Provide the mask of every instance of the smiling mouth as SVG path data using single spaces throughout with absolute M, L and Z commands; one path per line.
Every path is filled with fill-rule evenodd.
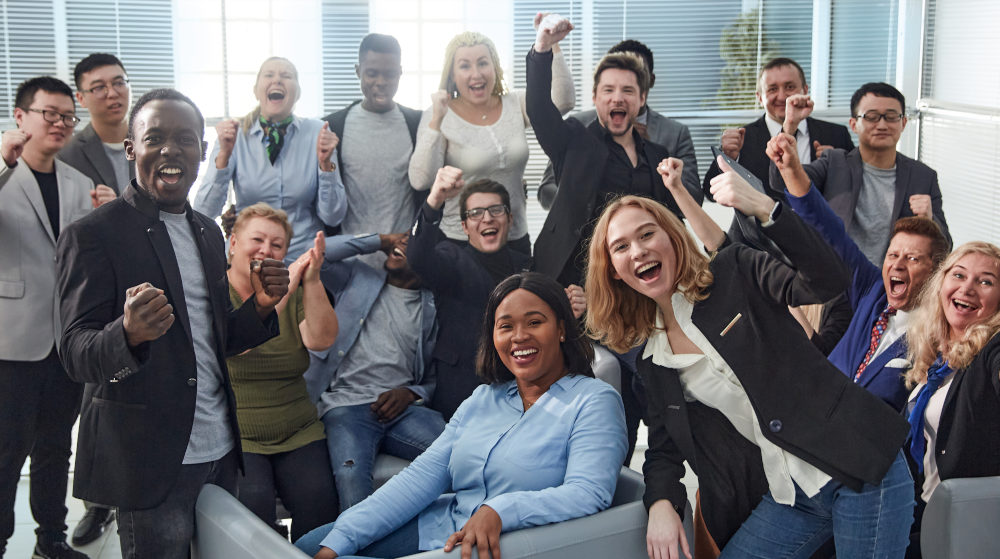
M 640 280 L 647 281 L 655 279 L 658 277 L 661 267 L 662 267 L 660 262 L 650 262 L 643 265 L 636 269 L 636 275 Z
M 268 100 L 273 101 L 280 101 L 284 100 L 285 96 L 286 96 L 284 92 L 278 91 L 273 91 L 267 94 Z
M 165 167 L 159 170 L 157 174 L 161 181 L 173 185 L 179 182 L 184 173 L 180 168 L 171 166 L 172 167 Z
M 611 121 L 617 123 L 624 123 L 628 118 L 627 112 L 623 109 L 612 109 L 609 114 Z
M 484 92 L 486 88 L 486 84 L 484 82 L 483 84 L 469 85 L 469 90 L 475 93 L 479 93 Z
M 407 258 L 404 252 L 398 248 L 393 248 L 392 251 L 392 255 L 399 258 L 403 259 Z
M 481 231 L 480 235 L 485 238 L 492 238 L 496 236 L 500 231 L 496 228 L 488 228 Z
M 979 306 L 967 301 L 959 299 L 952 299 L 952 303 L 955 308 L 961 312 L 972 312 L 978 310 Z

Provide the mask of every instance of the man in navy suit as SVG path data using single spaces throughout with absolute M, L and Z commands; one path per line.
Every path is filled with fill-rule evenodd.
M 799 159 L 805 163 L 818 159 L 823 152 L 831 148 L 839 148 L 849 151 L 854 148 L 848 129 L 844 126 L 809 117 L 813 105 L 809 105 L 809 112 L 796 114 L 794 119 L 786 118 L 786 102 L 788 98 L 798 95 L 808 96 L 809 90 L 804 71 L 798 63 L 789 58 L 773 58 L 762 67 L 758 78 L 756 94 L 758 102 L 765 108 L 765 115 L 741 128 L 726 129 L 722 134 L 721 147 L 724 152 L 761 180 L 765 187 L 769 186 L 769 160 L 765 152 L 767 141 L 781 131 L 796 135 L 799 152 Z M 722 172 L 714 160 L 703 181 L 703 191 L 711 201 L 710 180 Z M 772 197 L 780 197 L 780 192 L 771 192 Z
M 925 217 L 905 217 L 895 222 L 888 249 L 884 257 L 881 270 L 870 261 L 848 234 L 843 222 L 831 208 L 818 189 L 814 188 L 808 175 L 799 161 L 794 139 L 788 134 L 779 134 L 768 143 L 768 151 L 785 182 L 788 204 L 833 247 L 850 269 L 852 281 L 848 294 L 855 314 L 845 334 L 829 356 L 830 361 L 856 382 L 898 410 L 906 404 L 908 392 L 904 384 L 903 374 L 910 365 L 906 359 L 905 331 L 922 286 L 948 253 L 949 242 L 935 222 Z

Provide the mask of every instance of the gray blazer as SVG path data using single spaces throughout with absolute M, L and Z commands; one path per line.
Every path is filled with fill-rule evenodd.
M 54 344 L 61 336 L 61 326 L 56 299 L 55 238 L 40 190 L 32 172 L 21 159 L 12 169 L 0 158 L 0 314 L 6 327 L 0 330 L 0 359 L 18 361 L 37 361 L 46 357 Z M 93 187 L 92 181 L 69 165 L 57 160 L 55 165 L 59 194 L 60 231 L 92 209 L 90 191 Z
M 121 194 L 128 185 L 119 185 L 111 162 L 100 139 L 90 123 L 85 128 L 74 134 L 70 141 L 60 151 L 57 157 L 90 178 L 95 184 L 104 184 L 113 189 L 117 195 Z M 129 160 L 130 180 L 135 178 L 134 162 Z
M 691 135 L 687 126 L 673 119 L 666 117 L 648 107 L 647 130 L 649 140 L 664 147 L 671 156 L 683 160 L 682 182 L 689 191 L 698 190 L 700 186 L 695 150 Z M 537 196 L 540 203 L 544 209 L 549 210 L 558 188 L 555 180 L 551 161 L 546 168 L 539 186 Z M 591 109 L 573 114 L 571 117 L 581 121 L 586 127 L 596 120 L 596 110 Z M 649 162 L 654 167 L 660 163 L 659 162 Z

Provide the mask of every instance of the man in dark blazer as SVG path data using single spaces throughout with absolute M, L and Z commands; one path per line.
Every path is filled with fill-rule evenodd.
M 371 33 L 362 38 L 355 68 L 363 95 L 362 99 L 323 118 L 340 140 L 336 153 L 348 200 L 347 213 L 338 230 L 346 234 L 359 234 L 374 231 L 405 231 L 412 225 L 413 217 L 425 194 L 412 189 L 408 176 L 409 159 L 415 145 L 417 130 L 422 112 L 400 105 L 394 101 L 402 72 L 400 44 L 390 35 Z M 377 268 L 383 263 L 384 255 L 379 252 L 361 258 Z
M 112 54 L 94 53 L 81 60 L 74 69 L 74 77 L 77 90 L 76 97 L 80 105 L 88 109 L 91 123 L 76 133 L 58 157 L 90 178 L 96 186 L 94 196 L 106 201 L 120 194 L 135 175 L 133 163 L 125 158 L 124 143 L 127 133 L 127 118 L 130 105 L 130 88 L 127 74 L 120 60 Z
M 919 295 L 926 281 L 948 254 L 949 243 L 936 224 L 927 218 L 909 217 L 897 220 L 881 269 L 872 264 L 848 235 L 843 223 L 817 189 L 811 187 L 809 177 L 798 162 L 791 137 L 783 134 L 771 140 L 769 150 L 777 156 L 785 184 L 788 203 L 805 222 L 812 225 L 848 266 L 852 278 L 848 294 L 854 315 L 844 335 L 829 356 L 830 361 L 857 384 L 861 385 L 897 410 L 901 410 L 906 403 L 909 392 L 904 383 L 904 374 L 911 364 L 906 358 L 907 347 L 905 334 Z
M 741 128 L 727 129 L 722 133 L 721 144 L 722 150 L 763 182 L 765 187 L 769 186 L 769 159 L 764 150 L 769 139 L 782 130 L 796 135 L 804 164 L 816 159 L 830 147 L 850 150 L 854 148 L 849 131 L 845 126 L 815 119 L 805 114 L 792 121 L 786 118 L 786 100 L 793 95 L 808 95 L 809 90 L 804 72 L 799 64 L 790 58 L 776 58 L 767 62 L 762 68 L 758 77 L 756 95 L 759 102 L 765 109 L 765 115 Z M 710 180 L 722 172 L 714 160 L 703 180 L 703 191 L 711 201 Z M 780 191 L 771 195 L 780 200 Z
M 591 233 L 594 221 L 610 197 L 620 194 L 638 194 L 653 198 L 667 206 L 680 217 L 681 213 L 674 200 L 663 186 L 655 170 L 660 161 L 671 155 L 663 147 L 643 139 L 635 129 L 634 123 L 640 109 L 644 106 L 649 86 L 649 74 L 641 58 L 631 53 L 606 54 L 595 70 L 593 97 L 598 119 L 586 127 L 576 119 L 563 119 L 550 98 L 552 46 L 570 31 L 566 27 L 553 34 L 540 27 L 537 40 L 527 55 L 526 109 L 537 139 L 551 161 L 559 188 L 534 247 L 535 270 L 556 279 L 565 286 L 573 284 L 582 285 L 584 246 Z M 700 202 L 704 196 L 696 187 L 691 194 Z
M 926 165 L 898 153 L 896 147 L 906 123 L 904 97 L 897 89 L 886 83 L 867 83 L 852 95 L 850 127 L 858 134 L 859 148 L 852 150 L 827 150 L 821 158 L 803 166 L 813 184 L 823 195 L 836 215 L 843 221 L 849 235 L 871 262 L 877 265 L 881 262 L 889 243 L 893 223 L 901 217 L 919 216 L 934 220 L 951 243 L 951 239 L 942 207 L 942 197 L 935 171 Z M 772 165 L 770 171 L 771 182 L 776 190 L 784 191 L 785 185 L 778 169 Z M 811 102 L 800 98 L 788 100 L 789 108 L 797 102 L 807 104 Z
M 482 318 L 490 294 L 499 282 L 512 274 L 527 270 L 530 266 L 530 257 L 509 247 L 507 236 L 511 225 L 509 193 L 503 185 L 488 179 L 480 179 L 465 186 L 460 169 L 448 165 L 439 169 L 427 199 L 419 212 L 407 250 L 408 261 L 425 285 L 433 291 L 438 312 L 440 327 L 431 365 L 436 369 L 437 386 L 429 406 L 441 412 L 446 421 L 481 382 L 475 371 L 476 353 Z M 445 201 L 459 195 L 462 224 L 468 238 L 468 243 L 457 243 L 446 238 L 439 226 Z M 469 216 L 469 210 L 474 210 L 476 216 Z M 494 216 L 490 209 L 500 213 Z
M 72 442 L 71 432 L 80 407 L 81 386 L 69 380 L 56 352 L 61 329 L 57 308 L 55 259 L 56 243 L 70 224 L 92 211 L 91 180 L 55 158 L 77 122 L 71 87 L 51 76 L 28 79 L 17 87 L 13 112 L 18 127 L 4 132 L 0 146 L 0 314 L 6 326 L 0 333 L 0 558 L 15 528 L 14 505 L 21 468 L 28 457 L 32 458 L 29 487 L 32 516 L 38 524 L 34 557 L 80 559 L 86 556 L 70 548 L 65 541 L 66 491 Z
M 160 89 L 145 94 L 131 111 L 127 156 L 136 162 L 137 176 L 120 198 L 67 228 L 57 247 L 58 290 L 63 329 L 60 353 L 71 379 L 85 383 L 73 495 L 89 501 L 119 508 L 119 534 L 124 557 L 187 557 L 194 528 L 194 505 L 203 484 L 213 483 L 234 491 L 236 471 L 241 459 L 235 404 L 224 359 L 274 337 L 278 329 L 274 306 L 288 290 L 288 272 L 278 260 L 253 261 L 251 275 L 256 294 L 238 310 L 233 311 L 229 301 L 224 242 L 218 227 L 210 218 L 192 211 L 186 198 L 206 152 L 203 117 L 190 99 L 173 90 Z
M 94 53 L 81 60 L 74 69 L 77 101 L 89 111 L 90 123 L 74 135 L 58 155 L 59 159 L 72 166 L 92 180 L 95 185 L 91 195 L 98 201 L 110 200 L 122 193 L 135 174 L 133 162 L 126 159 L 123 145 L 127 134 L 127 118 L 130 105 L 130 89 L 127 74 L 120 60 L 112 54 Z M 86 511 L 74 530 L 71 541 L 74 546 L 86 545 L 96 540 L 113 518 L 112 511 L 106 507 L 85 503 Z
M 676 120 L 667 117 L 653 110 L 645 103 L 641 108 L 634 124 L 642 137 L 665 148 L 670 155 L 683 160 L 683 184 L 693 192 L 699 188 L 699 177 L 695 149 L 688 127 Z M 631 52 L 642 57 L 649 72 L 651 90 L 655 84 L 654 64 L 653 53 L 645 44 L 631 39 L 626 39 L 608 49 L 608 54 L 619 52 Z M 555 180 L 551 162 L 546 167 L 537 192 L 538 201 L 544 209 L 549 210 L 558 188 Z M 597 110 L 588 110 L 571 115 L 587 127 L 597 119 Z

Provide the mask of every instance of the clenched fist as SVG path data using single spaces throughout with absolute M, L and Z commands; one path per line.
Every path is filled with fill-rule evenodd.
M 335 133 L 329 130 L 329 124 L 324 122 L 317 139 L 317 153 L 320 169 L 325 172 L 333 171 L 335 167 L 331 160 L 332 153 L 339 143 L 339 139 Z
M 164 335 L 174 322 L 175 318 L 172 307 L 169 303 L 162 289 L 155 288 L 152 284 L 146 282 L 126 290 L 126 300 L 124 306 L 124 317 L 123 324 L 127 342 L 130 347 L 136 347 L 143 343 L 155 340 Z
M 215 125 L 219 147 L 215 162 L 218 169 L 223 169 L 227 167 L 235 146 L 236 136 L 239 126 L 239 122 L 234 119 L 230 119 L 219 122 Z
M 31 134 L 19 129 L 13 129 L 4 132 L 0 141 L 0 155 L 8 167 L 14 166 L 23 151 L 25 145 L 31 138 Z
M 741 127 L 742 128 L 725 129 L 721 137 L 721 149 L 726 155 L 735 160 L 738 159 L 741 150 L 743 146 L 745 134 L 745 129 Z
M 427 204 L 432 208 L 436 210 L 441 208 L 445 201 L 458 195 L 464 187 L 463 173 L 461 169 L 450 166 L 444 166 L 438 170 L 437 174 L 430 193 L 427 199 Z

